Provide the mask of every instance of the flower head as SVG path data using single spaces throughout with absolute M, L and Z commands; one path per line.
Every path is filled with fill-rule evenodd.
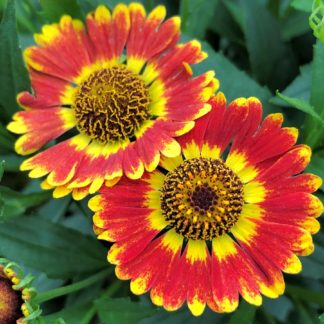
M 194 77 L 190 66 L 200 62 L 208 56 L 201 49 L 199 42 L 194 40 L 184 44 L 177 44 L 180 33 L 180 20 L 177 16 L 164 21 L 166 13 L 164 6 L 158 6 L 147 15 L 143 6 L 138 3 L 132 3 L 128 6 L 119 3 L 111 12 L 103 5 L 87 15 L 86 29 L 82 22 L 64 15 L 58 24 L 44 25 L 41 34 L 34 35 L 37 45 L 26 49 L 24 55 L 32 83 L 33 93 L 23 92 L 18 95 L 18 102 L 24 110 L 15 114 L 7 129 L 22 135 L 17 141 L 15 147 L 18 153 L 24 155 L 31 154 L 57 138 L 61 139 L 56 144 L 23 162 L 20 170 L 30 170 L 30 177 L 48 176 L 41 186 L 45 189 L 55 188 L 53 197 L 60 197 L 73 192 L 74 199 L 82 199 L 86 194 L 96 192 L 103 184 L 112 185 L 124 174 L 131 179 L 139 179 L 145 170 L 151 172 L 157 167 L 161 156 L 172 157 L 179 155 L 181 145 L 173 138 L 187 132 L 195 125 L 194 120 L 208 112 L 211 108 L 208 101 L 219 85 L 212 71 Z
M 313 250 L 312 235 L 320 229 L 316 219 L 323 211 L 322 202 L 311 194 L 321 186 L 321 179 L 315 175 L 301 173 L 310 162 L 311 149 L 304 145 L 295 145 L 298 133 L 295 128 L 281 127 L 284 117 L 280 114 L 270 114 L 262 122 L 262 106 L 257 98 L 238 98 L 226 107 L 225 96 L 221 93 L 211 99 L 212 111 L 197 121 L 195 128 L 178 139 L 182 147 L 182 154 L 174 158 L 162 158 L 158 169 L 151 173 L 145 173 L 142 179 L 133 181 L 125 178 L 112 188 L 101 188 L 101 194 L 90 199 L 89 206 L 94 212 L 94 227 L 99 239 L 115 242 L 109 250 L 108 261 L 116 265 L 116 274 L 121 279 L 131 279 L 131 290 L 136 294 L 142 294 L 150 290 L 152 302 L 169 310 L 176 310 L 186 301 L 193 315 L 201 315 L 206 305 L 216 312 L 232 312 L 237 308 L 240 295 L 251 304 L 261 305 L 263 295 L 274 299 L 283 293 L 285 285 L 282 272 L 293 274 L 301 272 L 301 263 L 297 255 L 309 255 Z
M 33 302 L 33 298 L 35 295 L 35 290 L 29 286 L 33 278 L 29 275 L 23 278 L 21 269 L 14 263 L 0 258 L 0 323 L 27 323 L 27 321 L 37 318 L 41 312 L 39 308 Z

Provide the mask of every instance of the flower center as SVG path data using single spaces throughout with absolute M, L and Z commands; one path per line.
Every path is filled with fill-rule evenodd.
M 176 232 L 190 239 L 197 240 L 211 240 L 228 232 L 236 222 L 241 212 L 244 201 L 243 196 L 243 185 L 237 175 L 220 160 L 215 160 L 204 158 L 195 158 L 185 161 L 173 171 L 168 173 L 163 184 L 161 198 L 161 204 L 162 212 L 167 221 L 173 226 Z
M 23 302 L 20 291 L 17 291 L 12 288 L 13 283 L 11 281 L 2 271 L 1 266 L 0 267 L 0 323 L 16 323 L 17 320 L 23 317 L 21 309 Z
M 118 141 L 133 137 L 136 131 L 141 125 L 146 120 L 150 117 L 148 112 L 149 98 L 148 90 L 143 81 L 139 76 L 134 74 L 123 65 L 110 67 L 92 73 L 77 89 L 73 106 L 77 121 L 77 127 L 79 131 L 85 133 L 93 139 L 103 143 Z

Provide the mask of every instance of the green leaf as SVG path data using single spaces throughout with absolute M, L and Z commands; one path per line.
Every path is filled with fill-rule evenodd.
M 28 208 L 37 206 L 50 198 L 51 194 L 48 192 L 43 191 L 38 193 L 34 193 L 26 194 L 15 191 L 7 187 L 0 186 L 0 196 L 1 194 L 0 203 L 0 208 L 2 208 L 2 212 L 0 215 L 0 221 L 6 221 L 12 218 L 23 214 Z
M 0 228 L 0 255 L 9 258 L 14 261 L 22 263 L 36 270 L 46 273 L 49 278 L 69 278 L 73 276 L 90 272 L 94 272 L 106 266 L 106 250 L 95 238 L 57 224 L 38 216 L 29 216 L 24 218 L 19 218 L 1 225 Z
M 0 154 L 0 160 L 6 161 L 5 162 L 5 170 L 11 172 L 19 172 L 19 168 L 21 164 L 25 159 L 25 157 L 19 156 L 15 153 L 3 153 L 5 154 Z
M 310 31 L 310 27 L 308 21 L 308 14 L 304 12 L 300 11 L 293 11 L 281 22 L 281 26 L 282 36 L 284 41 L 288 41 L 292 39 L 293 38 L 300 36 Z
M 0 122 L 0 139 L 1 137 L 0 145 L 0 149 L 2 149 L 6 151 L 13 151 L 15 138 L 14 137 L 13 135 L 8 132 L 4 125 Z M 1 79 L 1 75 L 0 77 Z
M 296 59 L 291 48 L 284 43 L 281 34 L 279 24 L 267 9 L 258 1 L 242 0 L 242 6 L 244 21 L 244 30 L 247 48 L 253 73 L 259 82 L 263 84 L 267 84 L 272 88 L 279 88 L 285 84 L 297 70 L 297 66 Z
M 8 0 L 6 8 L 3 15 L 2 21 L 0 25 L 0 60 L 1 64 L 0 83 L 0 104 L 1 118 L 4 122 L 8 122 L 14 112 L 18 110 L 18 107 L 16 101 L 16 96 L 18 92 L 29 89 L 30 85 L 26 69 L 24 66 L 22 59 L 21 51 L 19 47 L 15 11 L 15 0 Z
M 269 314 L 267 315 L 271 315 L 281 322 L 285 323 L 289 314 L 291 310 L 293 310 L 294 306 L 290 299 L 283 295 L 284 296 L 281 296 L 277 299 L 271 299 L 265 298 L 263 302 L 262 308 Z
M 314 57 L 312 67 L 312 75 L 311 92 L 310 103 L 323 120 L 324 118 L 324 84 L 323 80 L 324 70 L 324 42 L 318 42 L 314 47 Z M 309 117 L 306 121 L 305 125 L 306 141 L 307 144 L 314 148 L 323 144 L 324 136 L 324 127 L 320 121 L 313 117 Z
M 193 67 L 194 72 L 198 74 L 206 72 L 208 70 L 216 70 L 216 76 L 220 81 L 220 90 L 224 92 L 228 101 L 234 100 L 236 98 L 244 96 L 243 97 L 257 96 L 262 101 L 265 113 L 268 113 L 274 107 L 269 104 L 269 100 L 272 96 L 269 90 L 261 86 L 247 75 L 245 72 L 241 71 L 230 61 L 223 55 L 214 51 L 208 43 L 202 41 L 203 48 L 208 54 L 208 58 L 196 66 Z
M 324 125 L 324 121 L 321 117 L 309 103 L 303 100 L 295 98 L 288 97 L 282 94 L 278 91 L 276 93 L 277 97 L 281 99 L 291 106 L 292 107 L 301 111 L 313 117 Z
M 192 36 L 200 38 L 204 37 L 208 26 L 210 22 L 214 15 L 214 12 L 218 2 L 218 0 L 209 1 L 201 0 L 181 0 L 180 5 L 180 13 L 182 21 L 181 27 L 183 32 Z
M 231 318 L 229 322 L 229 324 L 234 324 L 249 323 L 253 323 L 256 311 L 256 307 L 244 301 L 241 301 L 239 308 L 236 311 Z
M 308 64 L 301 67 L 300 69 L 300 73 L 285 90 L 280 93 L 285 96 L 297 99 L 301 99 L 308 102 L 310 99 L 310 91 L 312 75 L 312 65 Z M 272 98 L 271 101 L 274 104 L 282 106 L 290 106 L 290 104 L 285 101 L 281 99 L 277 96 Z
M 93 309 L 92 303 L 85 303 L 87 304 L 82 304 L 77 306 L 64 308 L 63 310 L 44 317 L 46 323 L 52 323 L 60 318 L 62 318 L 63 319 L 65 323 L 72 324 L 89 324 L 94 315 L 94 307 Z
M 98 312 L 101 323 L 106 324 L 117 323 L 130 324 L 137 323 L 141 320 L 150 317 L 155 314 L 158 310 L 154 307 L 145 305 L 139 302 L 133 302 L 128 298 L 110 298 L 104 297 L 95 301 L 95 306 Z
M 2 160 L 0 160 L 0 181 L 1 181 L 3 176 L 4 170 L 4 165 L 6 163 Z
M 312 6 L 312 0 L 292 0 L 291 5 L 295 9 L 307 12 L 311 12 Z
M 43 14 L 44 18 L 48 20 L 50 22 L 58 22 L 63 15 L 69 15 L 73 18 L 77 18 L 82 19 L 83 17 L 79 6 L 77 0 L 68 0 L 70 1 L 62 0 L 40 0 L 41 5 L 43 9 Z
M 322 324 L 324 324 L 324 313 L 319 316 L 320 322 Z
M 324 293 L 322 292 L 316 292 L 312 290 L 305 288 L 300 287 L 296 286 L 288 285 L 287 286 L 286 290 L 288 294 L 298 299 L 303 300 L 307 302 L 312 302 L 324 307 Z
M 244 45 L 243 39 L 244 37 L 241 29 L 235 20 L 232 13 L 229 9 L 226 1 L 222 0 L 223 1 L 218 1 L 214 14 L 214 18 L 210 24 L 209 28 L 216 33 L 232 41 L 241 45 Z

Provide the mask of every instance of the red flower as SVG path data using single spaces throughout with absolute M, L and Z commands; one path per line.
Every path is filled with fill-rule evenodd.
M 180 153 L 180 146 L 174 138 L 187 132 L 195 125 L 194 120 L 208 112 L 211 108 L 208 101 L 219 85 L 212 71 L 193 77 L 190 65 L 201 62 L 207 55 L 202 51 L 199 42 L 195 41 L 177 45 L 180 33 L 180 17 L 174 17 L 163 22 L 167 11 L 160 5 L 147 15 L 142 5 L 138 3 L 128 5 L 118 4 L 111 13 L 105 6 L 100 6 L 86 17 L 86 30 L 83 23 L 68 16 L 63 16 L 58 24 L 44 25 L 41 34 L 34 35 L 37 45 L 26 49 L 24 55 L 29 71 L 34 93 L 23 92 L 18 95 L 18 102 L 25 110 L 17 113 L 8 127 L 12 132 L 23 135 L 17 140 L 15 148 L 19 154 L 26 155 L 34 152 L 72 129 L 78 130 L 65 135 L 64 140 L 25 161 L 20 170 L 30 170 L 30 177 L 48 176 L 42 185 L 44 189 L 55 188 L 53 197 L 61 197 L 73 191 L 73 198 L 79 199 L 98 190 L 104 182 L 112 186 L 123 174 L 132 179 L 139 179 L 145 170 L 151 172 L 157 167 L 161 156 L 174 157 Z
M 90 200 L 89 206 L 94 212 L 94 227 L 99 239 L 115 242 L 108 252 L 108 261 L 115 265 L 118 278 L 126 280 L 131 278 L 131 290 L 136 294 L 142 294 L 150 290 L 152 302 L 169 310 L 176 310 L 186 301 L 193 315 L 202 315 L 206 304 L 215 312 L 232 312 L 237 308 L 240 295 L 251 304 L 260 305 L 262 301 L 262 294 L 273 299 L 284 293 L 285 286 L 282 272 L 293 274 L 301 272 L 301 263 L 297 255 L 309 255 L 314 249 L 311 235 L 319 231 L 319 224 L 316 219 L 323 211 L 322 202 L 311 194 L 321 186 L 321 179 L 313 174 L 301 174 L 310 161 L 311 149 L 304 145 L 295 145 L 298 133 L 296 128 L 282 128 L 283 116 L 279 114 L 271 114 L 262 121 L 262 107 L 257 98 L 238 98 L 227 107 L 223 93 L 219 93 L 211 102 L 213 107 L 211 112 L 197 121 L 194 129 L 178 139 L 182 148 L 182 154 L 174 158 L 162 158 L 159 169 L 151 173 L 145 173 L 142 179 L 134 181 L 124 178 L 114 188 L 102 188 L 99 195 Z

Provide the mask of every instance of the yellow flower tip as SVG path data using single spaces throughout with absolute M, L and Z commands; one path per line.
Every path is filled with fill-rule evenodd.
M 204 60 L 208 58 L 208 53 L 204 51 L 202 51 L 201 54 L 201 60 Z
M 231 313 L 235 311 L 237 309 L 238 305 L 238 300 L 234 300 L 234 301 L 227 298 L 221 299 L 223 300 L 218 301 L 219 307 L 221 311 L 222 312 L 227 313 Z
M 105 226 L 106 222 L 102 219 L 101 214 L 99 210 L 97 210 L 93 216 L 92 218 L 93 222 L 93 223 L 96 227 L 100 229 L 99 235 L 100 233 L 101 235 L 104 230 L 101 229 Z
M 241 97 L 236 99 L 232 102 L 235 104 L 240 107 L 246 107 L 248 104 L 248 99 L 244 98 L 245 97 Z
M 176 29 L 179 30 L 180 30 L 181 24 L 181 18 L 179 16 L 175 16 L 169 19 L 173 22 L 173 25 L 174 23 Z
M 185 69 L 188 75 L 191 76 L 193 75 L 193 72 L 190 65 L 186 62 L 182 62 L 183 66 Z
M 256 97 L 252 97 L 254 96 L 247 98 L 247 99 L 249 103 L 253 103 L 259 105 L 261 105 L 261 101 Z
M 133 2 L 129 4 L 129 10 L 132 11 L 136 11 L 141 13 L 141 15 L 145 17 L 146 15 L 146 11 L 144 7 L 141 3 L 135 2 Z
M 72 190 L 67 188 L 68 187 L 60 186 L 58 187 L 56 187 L 53 192 L 53 197 L 56 198 L 56 199 L 61 198 L 70 194 Z
M 15 150 L 19 155 L 24 155 L 22 156 L 28 155 L 33 153 L 38 149 L 30 149 L 28 150 L 24 149 L 24 145 L 26 141 L 28 138 L 28 134 L 27 134 L 20 136 L 16 141 L 14 146 Z
M 94 15 L 95 20 L 99 23 L 103 24 L 109 22 L 111 18 L 111 14 L 108 8 L 104 5 L 99 5 L 96 9 Z
M 164 303 L 163 296 L 162 294 L 159 294 L 152 289 L 150 292 L 150 297 L 153 304 L 157 306 L 163 306 L 163 301 Z
M 113 17 L 114 18 L 120 14 L 121 13 L 125 13 L 123 14 L 128 15 L 128 8 L 125 4 L 121 3 L 117 4 L 113 11 L 112 15 Z
M 89 193 L 89 191 L 85 188 L 73 188 L 72 191 L 72 196 L 74 200 L 79 201 L 85 198 Z
M 218 90 L 220 86 L 220 82 L 217 78 L 213 78 L 210 83 L 210 87 L 213 89 L 213 93 L 217 91 Z
M 166 7 L 163 5 L 158 5 L 151 11 L 148 17 L 149 20 L 164 20 L 164 19 L 166 15 Z
M 299 251 L 298 252 L 297 254 L 300 256 L 307 256 L 313 253 L 315 249 L 315 247 L 313 243 L 310 244 L 306 247 Z
M 137 168 L 127 172 L 126 170 L 126 173 L 127 177 L 132 180 L 136 180 L 141 178 L 144 172 L 144 165 L 141 160 Z
M 282 113 L 275 113 L 271 114 L 267 117 L 270 118 L 272 121 L 279 122 L 280 124 L 283 123 L 284 119 L 284 117 Z
M 97 211 L 102 209 L 101 203 L 102 201 L 102 199 L 100 195 L 98 195 L 93 197 L 89 200 L 88 205 L 89 209 L 94 212 L 98 212 Z
M 40 185 L 41 189 L 45 190 L 49 190 L 55 188 L 49 184 L 46 179 L 42 181 Z
M 29 66 L 38 71 L 41 71 L 45 68 L 39 63 L 35 62 L 32 58 L 32 51 L 36 48 L 34 47 L 27 47 L 23 52 L 23 59 L 27 66 Z M 35 34 L 34 36 L 36 43 L 40 44 L 41 40 L 37 40 L 37 39 L 42 37 L 41 34 Z
M 11 132 L 17 134 L 23 134 L 27 132 L 28 131 L 27 126 L 20 120 L 19 122 L 17 114 L 16 113 L 13 117 L 14 120 L 15 118 L 15 121 L 9 122 L 9 124 L 5 127 Z M 16 115 L 17 117 L 15 117 Z
M 140 295 L 144 294 L 147 290 L 147 282 L 148 278 L 145 274 L 141 274 L 141 276 L 135 279 L 131 280 L 130 287 L 131 292 L 135 294 L 136 295 Z
M 226 104 L 226 100 L 227 101 L 224 93 L 220 91 L 214 96 L 216 97 L 214 97 L 216 102 L 222 103 Z
M 301 145 L 299 149 L 298 154 L 299 158 L 302 159 L 303 163 L 304 166 L 306 167 L 310 162 L 312 154 L 312 151 L 310 147 L 306 145 Z
M 105 178 L 95 178 L 91 184 L 89 188 L 89 193 L 92 194 L 96 193 L 102 186 L 105 180 L 103 179 Z
M 212 107 L 209 103 L 205 103 L 202 107 L 197 113 L 194 117 L 194 119 L 197 119 L 205 115 L 209 112 L 211 111 Z
M 201 92 L 201 97 L 202 101 L 206 102 L 210 99 L 213 94 L 213 89 L 209 87 L 204 88 Z
M 181 152 L 181 147 L 179 143 L 175 140 L 173 140 L 169 143 L 167 143 L 161 152 L 165 157 L 172 158 L 177 157 Z
M 311 200 L 309 206 L 309 208 L 311 211 L 312 216 L 317 218 L 318 217 L 323 213 L 324 209 L 323 205 L 320 199 L 317 197 L 313 195 L 311 195 Z
M 201 44 L 198 40 L 194 39 L 189 42 L 192 47 L 197 48 L 200 52 L 201 48 Z
M 322 178 L 316 175 L 313 175 L 311 182 L 312 183 L 314 188 L 315 188 L 315 191 L 322 186 L 323 182 Z
M 192 314 L 197 317 L 202 315 L 205 309 L 206 305 L 207 304 L 203 303 L 196 298 L 195 297 L 192 301 L 187 303 L 188 305 L 188 307 Z
M 71 24 L 72 22 L 72 17 L 68 15 L 63 15 L 61 18 L 59 23 L 60 27 L 64 29 L 66 26 Z
M 290 128 L 285 128 L 286 132 L 291 136 L 293 137 L 295 141 L 297 141 L 299 134 L 299 130 L 297 128 L 293 127 L 288 127 Z
M 299 258 L 294 254 L 287 260 L 286 264 L 282 270 L 284 272 L 290 274 L 297 274 L 301 272 L 302 270 L 302 264 Z
M 262 296 L 259 294 L 252 295 L 248 292 L 248 288 L 243 292 L 242 296 L 246 302 L 247 301 L 250 304 L 257 306 L 261 306 L 262 304 Z

